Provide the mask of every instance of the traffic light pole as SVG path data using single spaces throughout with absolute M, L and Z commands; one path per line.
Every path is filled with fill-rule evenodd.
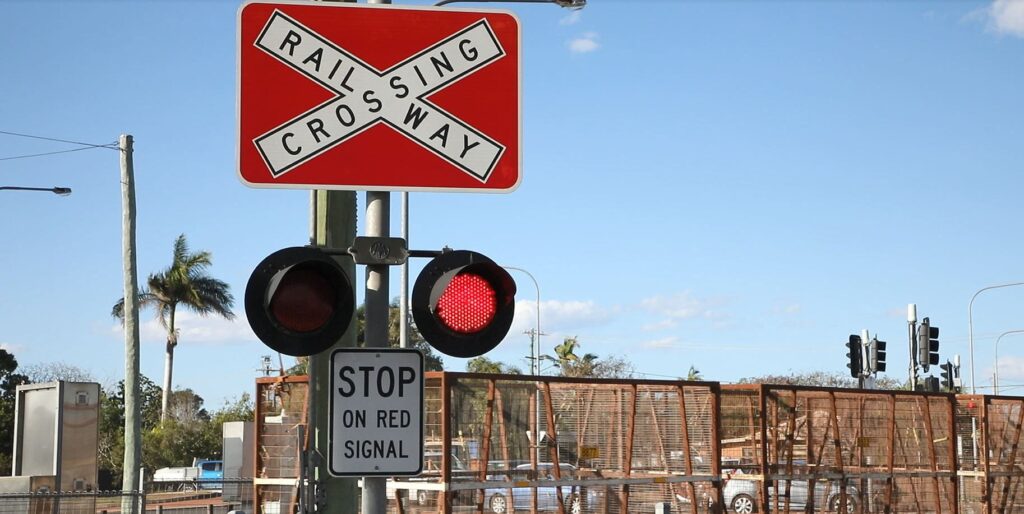
M 389 272 L 388 265 L 384 264 L 366 265 L 365 295 L 364 299 L 365 311 L 365 342 L 367 348 L 383 348 L 388 346 Z M 389 215 L 390 211 L 390 193 L 384 192 L 366 191 L 366 224 L 365 231 L 367 237 L 389 237 L 390 231 Z M 361 504 L 363 514 L 386 514 L 386 477 L 363 477 L 362 499 Z
M 917 389 L 917 361 L 916 338 L 916 324 L 917 320 L 916 309 L 916 304 L 908 304 L 908 322 L 909 344 L 910 359 L 909 360 L 909 372 L 910 390 L 913 391 Z

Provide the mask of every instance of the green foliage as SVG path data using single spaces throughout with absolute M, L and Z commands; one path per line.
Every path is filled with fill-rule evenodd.
M 191 465 L 192 458 L 208 458 L 217 459 L 222 457 L 223 423 L 233 421 L 254 421 L 254 403 L 247 393 L 232 401 L 226 401 L 222 407 L 209 416 L 202 407 L 202 399 L 189 390 L 173 392 L 196 411 L 193 415 L 185 417 L 171 417 L 143 435 L 143 465 L 150 470 L 166 467 Z
M 695 366 L 691 365 L 689 369 L 688 373 L 685 380 L 692 381 L 699 381 L 703 380 L 702 374 Z
M 488 373 L 511 374 L 522 374 L 521 370 L 513 366 L 500 362 L 491 360 L 484 356 L 479 356 L 467 362 L 467 371 L 473 373 Z
M 562 376 L 571 377 L 614 378 L 632 378 L 635 368 L 625 357 L 611 356 L 601 359 L 598 355 L 590 353 L 579 356 L 574 351 L 581 346 L 576 337 L 566 337 L 562 343 L 554 348 L 555 356 L 541 356 L 541 358 L 553 361 L 555 366 L 558 367 Z
M 29 383 L 28 376 L 14 372 L 18 367 L 17 361 L 13 355 L 5 350 L 0 349 L 0 475 L 10 475 L 12 464 L 15 408 L 16 386 Z
M 124 453 L 125 395 L 123 379 L 115 387 L 113 391 L 102 390 L 100 402 L 99 437 L 98 459 L 100 469 L 111 471 L 115 483 L 121 483 L 121 470 L 123 463 Z M 161 397 L 162 389 L 145 376 L 140 375 L 140 423 L 143 434 L 159 426 Z

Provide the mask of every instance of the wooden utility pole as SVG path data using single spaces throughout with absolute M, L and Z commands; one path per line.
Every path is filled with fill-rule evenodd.
M 122 244 L 123 254 L 125 365 L 124 394 L 125 421 L 124 432 L 124 449 L 122 491 L 141 491 L 139 470 L 141 465 L 141 431 L 139 398 L 140 338 L 138 319 L 138 284 L 136 264 L 136 210 L 133 163 L 133 137 L 123 133 L 119 139 L 122 203 Z M 123 496 L 121 513 L 134 512 L 133 496 Z

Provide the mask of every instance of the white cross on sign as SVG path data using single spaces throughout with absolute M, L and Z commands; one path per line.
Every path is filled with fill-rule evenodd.
M 505 53 L 486 19 L 478 21 L 384 71 L 380 71 L 281 12 L 276 10 L 255 42 L 256 46 L 337 95 L 253 140 L 275 179 L 306 161 L 353 137 L 379 122 L 386 124 L 481 182 L 486 181 L 505 149 L 503 145 L 427 100 L 428 96 L 503 57 Z

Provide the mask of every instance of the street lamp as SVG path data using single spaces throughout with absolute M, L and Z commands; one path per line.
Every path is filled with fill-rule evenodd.
M 1024 333 L 1024 329 L 1017 329 L 1004 332 L 997 337 L 995 347 L 995 355 L 994 378 L 994 394 L 998 395 L 999 374 L 998 373 L 999 365 L 998 361 L 999 357 L 998 350 L 1000 340 L 1005 336 L 1011 334 L 1020 333 Z
M 67 187 L 39 188 L 35 187 L 7 186 L 0 186 L 0 190 L 34 191 L 49 192 L 62 196 L 67 196 L 71 194 L 72 190 Z
M 976 394 L 975 368 L 974 363 L 973 321 L 973 304 L 975 299 L 981 292 L 992 289 L 1023 285 L 1024 285 L 1024 282 L 1013 282 L 1015 283 L 1010 283 L 995 285 L 984 287 L 975 292 L 969 303 L 969 346 L 971 361 L 971 380 L 972 394 Z
M 510 266 L 503 266 L 505 269 L 518 271 L 524 273 L 533 281 L 536 292 L 536 333 L 531 346 L 531 375 L 540 375 L 540 342 L 541 334 L 540 301 L 540 291 L 538 283 L 534 276 L 526 270 L 521 268 Z

